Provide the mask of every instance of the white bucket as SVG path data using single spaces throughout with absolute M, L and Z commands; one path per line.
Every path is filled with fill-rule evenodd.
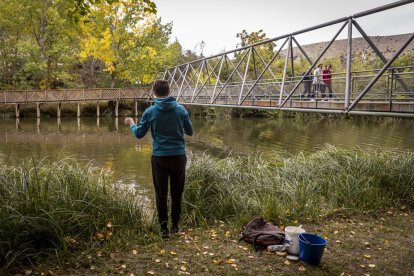
M 290 245 L 287 249 L 288 253 L 297 255 L 298 253 L 299 255 L 299 242 L 298 235 L 306 232 L 303 228 L 292 226 L 289 226 L 285 227 L 285 234 L 289 237 L 291 241 Z

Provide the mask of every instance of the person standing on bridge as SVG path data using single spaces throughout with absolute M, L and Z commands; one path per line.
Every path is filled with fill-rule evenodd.
M 313 94 L 316 94 L 321 91 L 321 86 L 323 85 L 322 74 L 323 74 L 322 72 L 323 64 L 318 64 L 317 68 L 314 70 L 313 79 Z M 324 93 L 323 96 L 324 98 Z
M 125 124 L 129 124 L 132 134 L 139 139 L 144 137 L 150 128 L 153 141 L 151 162 L 152 166 L 153 183 L 155 188 L 156 196 L 156 203 L 162 238 L 168 238 L 170 233 L 176 235 L 179 231 L 179 225 L 181 210 L 181 203 L 185 180 L 186 156 L 184 134 L 193 135 L 193 128 L 187 110 L 181 105 L 177 103 L 175 98 L 169 95 L 170 90 L 168 82 L 164 80 L 156 80 L 153 85 L 152 89 L 156 97 L 154 106 L 147 108 L 142 115 L 139 125 L 135 125 L 133 118 L 125 118 Z M 171 217 L 172 223 L 171 232 L 168 228 L 168 206 L 167 202 L 169 185 L 170 186 L 171 202 Z
M 327 64 L 324 70 L 322 70 L 323 75 L 322 76 L 324 84 L 322 93 L 322 97 L 326 96 L 325 95 L 325 89 L 328 88 L 329 96 L 329 98 L 333 98 L 332 83 L 332 75 L 333 71 L 331 69 L 331 65 L 329 64 Z
M 307 71 L 302 74 L 303 78 L 304 90 L 301 95 L 300 98 L 304 99 L 307 98 L 313 99 L 314 97 L 314 95 L 311 88 L 312 88 L 312 73 Z

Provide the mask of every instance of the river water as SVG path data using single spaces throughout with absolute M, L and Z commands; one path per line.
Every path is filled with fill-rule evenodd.
M 285 151 L 294 154 L 301 152 L 310 153 L 318 150 L 329 144 L 342 148 L 351 149 L 356 146 L 368 150 L 383 149 L 403 152 L 408 151 L 414 152 L 414 120 L 352 118 L 350 119 L 317 118 L 305 119 L 273 119 L 265 118 L 255 119 L 249 118 L 215 119 L 193 118 L 194 137 L 187 137 L 187 149 L 196 156 L 206 152 L 216 156 L 225 156 L 230 153 L 251 155 L 257 153 L 265 157 L 270 156 L 278 151 Z M 0 165 L 13 165 L 28 162 L 33 158 L 38 160 L 45 157 L 54 160 L 66 156 L 72 156 L 76 158 L 93 160 L 112 174 L 117 182 L 128 185 L 138 185 L 152 190 L 150 161 L 151 153 L 151 141 L 150 132 L 141 141 L 131 136 L 129 126 L 123 125 L 123 118 L 116 119 L 112 118 L 63 118 L 59 120 L 55 118 L 22 118 L 18 120 L 12 119 L 0 119 Z

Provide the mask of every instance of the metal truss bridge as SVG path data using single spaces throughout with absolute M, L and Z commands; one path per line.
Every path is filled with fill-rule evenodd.
M 311 112 L 407 117 L 414 117 L 414 64 L 402 67 L 393 66 L 393 62 L 400 57 L 406 48 L 414 43 L 414 25 L 406 41 L 388 58 L 381 52 L 379 48 L 367 34 L 357 20 L 397 8 L 406 5 L 412 5 L 414 1 L 400 1 L 338 19 L 292 33 L 281 36 L 205 58 L 200 59 L 166 69 L 160 77 L 169 81 L 172 93 L 181 104 L 245 108 L 259 108 Z M 325 98 L 317 91 L 315 96 L 310 99 L 301 97 L 306 75 L 314 71 L 332 45 L 344 30 L 347 31 L 347 48 L 345 64 L 345 71 L 332 74 L 332 82 L 334 97 L 329 99 Z M 354 28 L 357 30 L 382 63 L 377 70 L 352 71 Z M 318 55 L 307 53 L 298 41 L 297 36 L 326 28 L 335 28 L 336 32 L 332 38 Z M 269 55 L 263 54 L 263 49 L 271 44 L 275 45 L 277 40 L 278 47 Z M 306 73 L 298 71 L 298 56 L 307 64 Z M 387 17 L 388 24 L 392 24 L 394 18 L 389 18 L 389 11 Z M 296 56 L 293 49 L 297 51 Z

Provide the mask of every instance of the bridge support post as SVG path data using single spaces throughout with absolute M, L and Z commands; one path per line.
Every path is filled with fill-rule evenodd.
M 40 118 L 40 103 L 36 103 L 36 117 L 39 118 Z
M 119 105 L 119 101 L 115 101 L 115 117 L 118 117 Z
M 41 122 L 39 116 L 36 120 L 37 128 L 37 133 L 40 133 L 41 126 Z
M 136 100 L 134 100 L 134 107 L 135 113 L 135 117 L 138 117 L 138 101 Z
M 97 105 L 96 111 L 96 115 L 99 119 L 100 115 L 100 103 L 98 100 Z
M 353 23 L 352 25 L 353 19 L 351 18 L 349 19 L 348 20 L 348 39 L 347 50 L 346 71 L 346 81 L 345 90 L 344 109 L 348 109 L 350 101 L 351 85 L 351 65 L 352 45 L 352 31 Z
M 77 106 L 77 117 L 79 118 L 81 115 L 80 103 L 78 103 Z
M 57 118 L 60 118 L 61 116 L 61 109 L 62 105 L 60 101 L 57 105 Z
M 15 107 L 15 114 L 16 118 L 19 118 L 20 116 L 20 104 L 16 104 Z

